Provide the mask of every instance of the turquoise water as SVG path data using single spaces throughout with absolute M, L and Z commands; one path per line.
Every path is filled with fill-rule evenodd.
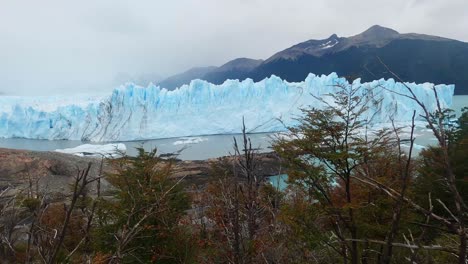
M 287 183 L 288 175 L 286 174 L 279 174 L 281 175 L 276 175 L 268 177 L 268 182 L 275 188 L 282 191 L 283 190 L 285 190 L 288 185 Z
M 453 97 L 453 103 L 452 108 L 455 112 L 457 116 L 460 116 L 461 110 L 464 107 L 468 107 L 468 95 L 458 95 Z

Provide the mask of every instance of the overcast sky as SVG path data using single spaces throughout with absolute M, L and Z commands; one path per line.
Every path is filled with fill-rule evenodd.
M 183 71 L 194 66 L 220 65 L 236 57 L 248 57 L 263 60 L 278 51 L 305 40 L 327 38 L 333 33 L 343 36 L 355 35 L 376 24 L 392 28 L 402 33 L 413 32 L 442 36 L 468 42 L 468 0 L 462 0 L 286 0 L 127 0 L 82 0 L 78 1 L 54 0 L 0 0 L 0 93 L 24 95 L 70 94 L 93 91 L 108 92 L 118 83 L 130 78 L 154 79 Z

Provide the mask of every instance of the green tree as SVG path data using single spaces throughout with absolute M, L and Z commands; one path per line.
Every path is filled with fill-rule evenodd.
M 315 255 L 308 259 L 323 263 L 336 262 L 336 257 L 340 256 L 343 263 L 368 263 L 372 260 L 387 262 L 391 258 L 393 243 L 403 225 L 401 219 L 403 214 L 406 219 L 408 213 L 404 210 L 401 197 L 398 203 L 378 189 L 369 188 L 368 183 L 384 184 L 402 191 L 402 198 L 406 195 L 406 187 L 411 179 L 408 161 L 399 147 L 398 131 L 382 130 L 372 133 L 366 133 L 372 119 L 368 114 L 370 108 L 379 109 L 380 99 L 374 96 L 370 88 L 345 84 L 338 84 L 333 94 L 327 96 L 333 100 L 319 99 L 326 107 L 322 109 L 303 109 L 304 116 L 299 119 L 300 125 L 289 129 L 289 137 L 278 139 L 274 145 L 275 151 L 281 156 L 288 171 L 289 181 L 295 188 L 296 198 L 292 199 L 284 212 L 292 225 L 293 237 L 302 239 L 302 245 L 311 247 L 309 254 L 313 255 L 319 252 L 323 252 L 322 256 Z M 371 238 L 379 242 L 372 244 L 368 242 Z M 302 211 L 311 213 L 305 217 Z
M 419 160 L 418 176 L 415 181 L 414 201 L 426 208 L 433 207 L 433 211 L 438 215 L 449 218 L 457 209 L 452 197 L 451 189 L 445 175 L 446 168 L 443 157 L 444 153 L 440 146 L 431 146 L 421 152 Z M 453 116 L 450 111 L 445 111 L 447 131 L 448 152 L 450 161 L 455 177 L 456 187 L 462 195 L 463 202 L 468 203 L 468 166 L 466 159 L 468 156 L 468 108 L 464 108 L 462 114 L 457 120 L 455 125 L 449 127 L 448 125 L 453 123 Z M 427 224 L 433 227 L 426 230 L 425 241 L 430 242 L 438 240 L 440 236 L 444 234 L 445 224 L 434 219 L 430 219 Z M 463 220 L 468 222 L 468 216 Z
M 107 259 L 111 263 L 146 263 L 150 262 L 165 263 L 188 263 L 193 262 L 194 252 L 194 247 L 187 229 L 183 223 L 185 212 L 189 207 L 189 199 L 180 183 L 173 180 L 171 176 L 173 166 L 172 162 L 161 158 L 156 153 L 156 149 L 150 152 L 146 152 L 140 147 L 138 157 L 126 157 L 113 161 L 115 173 L 108 175 L 108 179 L 115 189 L 113 197 L 108 199 L 103 199 L 100 203 L 97 216 L 97 225 L 95 233 L 96 248 L 101 259 Z

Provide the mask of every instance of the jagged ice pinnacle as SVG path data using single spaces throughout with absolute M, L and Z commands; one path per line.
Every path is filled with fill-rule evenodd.
M 243 81 L 229 80 L 218 86 L 201 80 L 194 80 L 189 84 L 172 91 L 151 85 L 145 88 L 132 84 L 127 84 L 114 90 L 110 96 L 76 98 L 66 97 L 0 97 L 0 138 L 59 139 L 92 141 L 96 142 L 138 140 L 200 135 L 240 133 L 243 116 L 248 132 L 264 132 L 285 131 L 285 126 L 293 126 L 298 123 L 296 119 L 301 113 L 300 108 L 309 107 L 323 107 L 322 103 L 313 96 L 320 97 L 338 90 L 337 84 L 348 84 L 346 80 L 333 73 L 329 75 L 317 76 L 311 73 L 303 82 L 291 83 L 274 76 L 258 82 L 247 79 Z M 389 113 L 398 122 L 410 121 L 413 109 L 421 113 L 420 108 L 414 101 L 396 93 L 409 94 L 403 83 L 398 83 L 391 79 L 362 83 L 357 79 L 350 85 L 363 87 L 359 90 L 359 95 L 378 94 L 382 100 L 380 106 L 372 106 L 368 111 L 367 116 L 375 114 L 373 123 L 389 123 Z M 433 84 L 427 83 L 421 84 L 407 83 L 431 112 L 437 108 L 432 89 Z M 443 107 L 451 107 L 454 90 L 454 85 L 435 85 Z

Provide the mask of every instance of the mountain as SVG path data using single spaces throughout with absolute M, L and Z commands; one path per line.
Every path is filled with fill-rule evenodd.
M 170 89 L 174 89 L 174 88 L 182 86 L 184 84 L 188 84 L 191 80 L 198 79 L 202 79 L 205 74 L 214 70 L 218 68 L 219 67 L 212 66 L 208 66 L 206 67 L 198 67 L 192 68 L 182 73 L 171 76 L 167 78 L 162 81 L 157 83 L 159 86 Z
M 158 83 L 162 87 L 172 89 L 182 86 L 184 84 L 189 84 L 191 80 L 196 79 L 212 80 L 213 83 L 221 83 L 228 79 L 245 79 L 245 76 L 255 68 L 261 64 L 264 60 L 257 60 L 246 58 L 238 58 L 233 60 L 226 63 L 219 67 L 213 67 L 215 66 L 193 68 L 185 72 L 170 77 Z
M 348 38 L 338 37 L 335 33 L 325 40 L 311 40 L 297 44 L 270 57 L 266 62 L 267 63 L 280 59 L 286 59 L 293 60 L 304 55 L 311 55 L 317 57 L 321 57 L 325 55 L 341 52 L 354 47 L 359 48 L 382 48 L 396 40 L 415 40 L 438 41 L 450 41 L 450 39 L 419 34 L 401 34 L 394 30 L 376 25 L 375 25 L 362 33 Z
M 320 74 L 327 74 L 334 72 L 349 79 L 361 78 L 365 81 L 393 77 L 380 62 L 379 58 L 394 72 L 407 82 L 431 82 L 437 84 L 456 84 L 455 94 L 468 94 L 468 43 L 441 37 L 412 33 L 402 34 L 392 29 L 376 25 L 359 34 L 349 37 L 339 37 L 335 34 L 324 40 L 309 40 L 295 45 L 273 55 L 264 61 L 244 58 L 231 61 L 219 67 L 193 77 L 219 84 L 228 79 L 239 79 L 252 78 L 255 82 L 274 74 L 288 81 L 302 81 L 309 73 Z M 162 87 L 173 88 L 181 85 L 170 86 L 168 82 L 164 81 L 160 83 Z M 236 65 L 237 61 L 241 66 L 235 67 L 226 67 L 226 65 Z M 183 83 L 189 83 L 188 79 Z
M 219 84 L 223 83 L 227 79 L 245 79 L 248 74 L 257 67 L 262 64 L 263 60 L 257 60 L 246 58 L 239 58 L 231 61 L 217 68 L 210 72 L 206 73 L 203 77 L 203 79 L 208 80 L 214 83 Z

